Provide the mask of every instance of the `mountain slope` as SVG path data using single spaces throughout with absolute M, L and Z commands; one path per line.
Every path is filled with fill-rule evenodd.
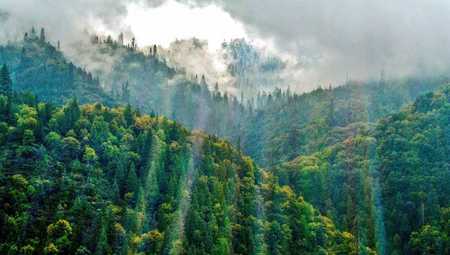
M 348 126 L 329 138 L 337 143 L 313 154 L 301 156 L 290 162 L 279 165 L 273 171 L 279 179 L 281 184 L 288 185 L 296 192 L 310 202 L 324 214 L 332 218 L 339 229 L 349 231 L 359 238 L 357 242 L 377 250 L 379 254 L 447 254 L 450 246 L 447 227 L 450 204 L 448 199 L 450 195 L 449 184 L 450 171 L 448 158 L 450 145 L 449 133 L 450 86 L 446 85 L 436 93 L 430 93 L 420 97 L 411 105 L 399 112 L 384 118 L 374 126 L 369 126 L 363 123 Z
M 389 114 L 394 113 L 404 106 L 413 101 L 421 94 L 435 90 L 447 81 L 446 77 L 413 78 L 397 80 L 370 82 L 360 84 L 351 82 L 341 87 L 326 89 L 320 88 L 311 92 L 300 95 L 289 92 L 276 91 L 270 94 L 261 94 L 252 102 L 253 108 L 245 118 L 241 125 L 241 141 L 243 150 L 259 164 L 265 166 L 273 166 L 283 162 L 292 160 L 299 155 L 310 154 L 334 144 L 339 137 L 334 137 L 335 133 L 351 124 L 360 122 L 367 123 L 372 123 Z
M 337 231 L 330 220 L 322 216 L 310 205 L 297 196 L 287 187 L 279 186 L 271 176 L 256 167 L 252 161 L 226 142 L 200 133 L 191 133 L 176 123 L 161 117 L 142 115 L 129 107 L 107 108 L 100 104 L 79 106 L 74 99 L 62 107 L 54 108 L 44 103 L 29 102 L 28 97 L 1 95 L 0 154 L 0 252 L 6 254 L 256 254 L 268 253 L 315 254 L 319 253 L 356 254 L 357 249 L 353 235 Z
M 7 65 L 11 71 L 11 77 L 16 91 L 28 91 L 33 93 L 43 100 L 54 103 L 61 104 L 73 97 L 77 97 L 82 102 L 101 102 L 111 106 L 116 101 L 108 95 L 102 88 L 98 80 L 89 73 L 68 61 L 60 50 L 49 43 L 45 42 L 45 38 L 40 38 L 32 31 L 30 35 L 26 34 L 23 41 L 0 46 L 0 63 Z
M 387 233 L 392 243 L 391 250 L 396 251 L 401 251 L 421 253 L 426 252 L 426 248 L 432 245 L 430 253 L 443 254 L 450 252 L 448 221 L 450 204 L 450 163 L 449 159 L 450 151 L 450 85 L 439 91 L 422 96 L 410 107 L 399 113 L 384 119 L 377 127 L 375 135 L 378 142 L 378 158 L 381 189 L 384 203 Z M 433 237 L 427 236 L 422 236 L 430 225 L 441 234 Z M 430 243 L 423 243 L 423 238 L 431 238 Z M 419 232 L 409 235 L 414 231 Z M 398 227 L 399 223 L 402 227 Z
M 273 166 L 285 161 L 289 161 L 300 155 L 313 153 L 337 142 L 330 138 L 335 131 L 350 124 L 360 122 L 374 122 L 380 118 L 398 110 L 421 94 L 436 89 L 448 79 L 444 77 L 424 77 L 361 83 L 350 82 L 340 87 L 329 89 L 320 89 L 300 95 L 285 91 L 277 90 L 272 93 L 261 93 L 247 100 L 239 100 L 234 96 L 225 94 L 211 86 L 201 75 L 196 78 L 190 78 L 166 64 L 164 57 L 158 54 L 157 47 L 148 55 L 131 45 L 126 46 L 109 38 L 104 41 L 97 39 L 90 45 L 82 45 L 78 56 L 88 63 L 93 63 L 88 66 L 95 75 L 100 77 L 102 85 L 109 91 L 108 95 L 98 86 L 99 82 L 90 75 L 69 63 L 58 50 L 34 36 L 28 36 L 24 42 L 0 47 L 0 61 L 7 63 L 13 73 L 14 87 L 18 90 L 31 90 L 44 100 L 61 104 L 67 99 L 75 95 L 82 102 L 103 102 L 108 105 L 118 102 L 128 103 L 147 113 L 157 113 L 171 118 L 191 129 L 200 129 L 231 141 L 262 166 Z M 241 69 L 253 61 L 247 59 L 246 46 L 238 41 L 227 46 L 240 61 L 235 62 Z M 29 64 L 22 67 L 22 55 L 28 56 Z M 26 54 L 20 52 L 23 44 L 26 49 Z

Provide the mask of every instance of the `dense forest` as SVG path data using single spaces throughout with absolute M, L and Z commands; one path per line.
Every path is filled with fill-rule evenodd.
M 11 78 L 14 82 L 14 89 L 18 91 L 32 92 L 44 100 L 60 104 L 73 97 L 77 97 L 82 102 L 101 102 L 110 105 L 115 101 L 101 88 L 98 78 L 95 78 L 92 74 L 81 68 L 75 65 L 64 57 L 58 46 L 55 47 L 46 41 L 45 30 L 42 28 L 39 36 L 34 28 L 29 33 L 25 33 L 23 40 L 17 43 L 9 43 L 0 47 L 0 63 L 7 64 L 11 72 Z
M 155 44 L 148 53 L 139 49 L 134 39 L 127 45 L 120 39 L 92 37 L 89 54 L 112 69 L 89 70 L 72 63 L 58 44 L 54 46 L 46 41 L 44 29 L 38 36 L 34 29 L 20 41 L 0 46 L 0 95 L 0 253 L 9 254 L 450 254 L 450 160 L 450 89 L 447 77 L 419 75 L 400 79 L 386 79 L 382 73 L 379 80 L 362 82 L 350 81 L 338 87 L 320 88 L 300 95 L 287 89 L 276 89 L 270 92 L 248 93 L 273 82 L 276 76 L 257 77 L 258 71 L 279 72 L 283 64 L 277 59 L 264 59 L 242 39 L 223 44 L 235 63 L 228 67 L 242 93 L 236 96 L 223 91 L 218 84 L 209 84 L 204 75 L 191 76 L 169 65 Z
M 97 66 L 108 66 L 108 72 L 100 68 L 93 71 L 94 75 L 79 68 L 80 78 L 87 77 L 97 85 L 95 91 L 83 88 L 93 87 L 83 83 L 70 90 L 66 90 L 67 85 L 60 81 L 71 80 L 67 73 L 60 71 L 74 65 L 66 59 L 61 51 L 37 37 L 26 34 L 24 41 L 0 47 L 0 60 L 10 67 L 15 90 L 24 91 L 31 91 L 41 99 L 59 104 L 74 95 L 82 102 L 103 102 L 108 105 L 128 103 L 146 113 L 164 115 L 183 124 L 190 129 L 199 129 L 229 140 L 262 166 L 273 166 L 282 162 L 292 160 L 298 155 L 312 153 L 335 142 L 332 138 L 335 131 L 354 123 L 363 122 L 373 123 L 382 117 L 399 110 L 416 99 L 419 95 L 436 89 L 448 81 L 448 77 L 434 77 L 422 76 L 388 80 L 382 75 L 379 80 L 363 83 L 350 81 L 336 88 L 319 88 L 309 93 L 299 94 L 279 89 L 272 92 L 261 92 L 251 96 L 244 94 L 232 95 L 220 90 L 218 84 L 209 84 L 204 75 L 200 74 L 192 77 L 169 66 L 163 56 L 159 54 L 157 46 L 151 47 L 150 54 L 138 49 L 135 40 L 126 45 L 121 37 L 116 41 L 109 36 L 104 39 L 95 36 L 91 38 L 91 49 L 82 51 L 79 55 L 91 54 Z M 236 64 L 229 67 L 231 73 L 242 78 L 237 80 L 240 88 L 249 86 L 247 76 L 254 76 L 255 69 L 261 69 L 269 60 L 262 61 L 256 50 L 242 40 L 237 40 L 224 45 Z M 42 63 L 21 67 L 21 48 L 28 48 L 27 53 L 37 62 Z M 43 69 L 35 73 L 36 65 Z M 54 56 L 46 52 L 56 52 Z M 50 62 L 54 67 L 48 68 Z
M 32 95 L 12 93 L 11 84 L 6 67 L 2 67 L 1 75 L 2 95 L 0 96 L 1 114 L 0 200 L 1 228 L 0 250 L 4 254 L 259 254 L 267 252 L 273 254 L 315 254 L 319 253 L 354 254 L 361 249 L 370 253 L 369 249 L 357 246 L 355 238 L 349 233 L 338 231 L 330 220 L 320 214 L 287 186 L 280 186 L 271 174 L 256 167 L 254 163 L 225 141 L 200 133 L 192 133 L 166 118 L 141 114 L 130 107 L 108 108 L 99 103 L 80 106 L 75 99 L 60 107 L 37 101 Z
M 448 158 L 450 146 L 448 138 L 449 132 L 450 87 L 448 85 L 435 93 L 430 93 L 420 97 L 416 102 L 398 113 L 387 116 L 375 125 L 355 124 L 340 131 L 347 134 L 342 141 L 311 154 L 298 157 L 292 161 L 281 164 L 274 168 L 274 174 L 278 176 L 281 184 L 290 186 L 296 193 L 301 195 L 321 212 L 331 218 L 339 228 L 345 229 L 357 236 L 359 242 L 375 249 L 381 254 L 448 254 L 450 245 L 449 240 L 449 183 L 450 171 Z

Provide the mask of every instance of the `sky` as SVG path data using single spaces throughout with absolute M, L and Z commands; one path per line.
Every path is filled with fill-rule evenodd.
M 400 77 L 420 73 L 426 74 L 448 73 L 450 64 L 450 2 L 446 0 L 248 0 L 75 0 L 66 1 L 45 0 L 0 0 L 0 40 L 12 40 L 21 38 L 24 31 L 33 25 L 46 27 L 51 41 L 61 39 L 63 46 L 80 38 L 80 33 L 99 31 L 116 35 L 121 32 L 125 33 L 126 38 L 136 37 L 140 47 L 156 43 L 167 47 L 175 39 L 187 39 L 194 36 L 207 41 L 210 51 L 220 47 L 221 42 L 239 37 L 273 49 L 298 61 L 303 77 L 298 83 L 324 84 L 341 82 L 348 77 L 359 80 L 377 78 L 382 70 L 389 77 Z
M 208 41 L 209 47 L 214 50 L 219 48 L 224 41 L 236 38 L 247 38 L 243 24 L 233 18 L 221 8 L 216 5 L 212 5 L 195 7 L 191 7 L 185 4 L 171 0 L 155 8 L 147 8 L 141 3 L 132 3 L 127 6 L 128 12 L 124 20 L 124 24 L 128 26 L 140 44 L 145 45 L 149 45 L 157 43 L 167 48 L 175 39 L 188 39 L 195 37 L 199 39 Z
M 12 39 L 21 38 L 23 33 L 32 26 L 38 27 L 43 26 L 47 28 L 49 34 L 56 38 L 60 37 L 72 40 L 70 34 L 77 37 L 81 31 L 98 32 L 115 35 L 124 32 L 130 37 L 134 36 L 143 47 L 157 43 L 163 46 L 167 46 L 176 39 L 189 39 L 194 37 L 208 41 L 212 48 L 216 48 L 225 40 L 237 38 L 246 38 L 246 32 L 243 24 L 229 15 L 223 8 L 214 3 L 202 6 L 196 6 L 174 0 L 151 1 L 139 0 L 119 1 L 109 0 L 74 0 L 64 1 L 42 0 L 2 0 L 0 4 L 0 28 L 5 38 Z

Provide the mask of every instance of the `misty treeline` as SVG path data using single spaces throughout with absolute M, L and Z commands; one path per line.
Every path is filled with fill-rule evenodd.
M 357 247 L 353 234 L 337 230 L 330 219 L 325 217 L 286 186 L 280 186 L 272 174 L 259 168 L 247 157 L 229 143 L 212 136 L 197 132 L 193 133 L 166 118 L 142 114 L 130 107 L 108 108 L 99 103 L 80 106 L 76 100 L 71 100 L 61 107 L 38 101 L 32 94 L 6 93 L 2 91 L 0 98 L 0 134 L 1 144 L 0 167 L 0 250 L 2 254 L 256 254 L 269 253 L 316 254 L 321 253 L 356 254 L 359 249 L 372 253 L 368 248 Z M 1 86 L 12 86 L 7 73 L 3 67 Z
M 203 75 L 191 76 L 169 66 L 157 50 L 145 53 L 133 46 L 106 38 L 94 40 L 95 57 L 113 59 L 111 69 L 95 76 L 69 62 L 59 49 L 46 42 L 35 32 L 27 35 L 24 41 L 0 46 L 0 62 L 7 65 L 11 73 L 10 86 L 17 92 L 31 91 L 41 100 L 60 105 L 74 97 L 82 103 L 97 103 L 81 107 L 73 100 L 62 108 L 48 106 L 47 110 L 39 110 L 39 101 L 29 94 L 14 96 L 2 104 L 6 109 L 4 137 L 20 137 L 3 141 L 2 160 L 13 173 L 2 170 L 5 192 L 14 192 L 14 175 L 20 174 L 33 189 L 37 189 L 33 180 L 51 180 L 41 185 L 55 185 L 52 194 L 56 193 L 51 206 L 34 198 L 35 192 L 20 201 L 29 201 L 28 207 L 2 211 L 3 215 L 26 215 L 16 225 L 15 234 L 4 247 L 12 247 L 18 251 L 34 247 L 32 254 L 55 248 L 55 252 L 116 253 L 128 251 L 161 254 L 176 252 L 191 254 L 341 254 L 447 254 L 449 250 L 449 146 L 449 92 L 446 77 L 420 76 L 387 81 L 382 75 L 377 81 L 358 82 L 350 81 L 338 88 L 319 88 L 309 93 L 297 94 L 288 90 L 232 95 L 209 83 Z M 34 158 L 45 158 L 56 170 L 35 171 L 37 164 L 26 163 L 23 145 L 25 130 L 19 132 L 19 123 L 29 123 L 24 119 L 19 121 L 24 103 L 37 121 L 41 136 L 33 128 L 31 142 L 26 144 Z M 69 149 L 62 141 L 60 151 L 54 152 L 45 139 L 53 131 L 62 140 L 72 138 L 78 141 L 78 155 L 62 159 Z M 247 58 L 253 51 L 238 43 L 235 50 L 238 61 L 229 67 L 234 75 L 245 78 Z M 214 137 L 190 133 L 176 124 L 159 116 L 167 116 L 191 129 L 200 129 L 212 135 L 228 139 L 236 148 Z M 38 237 L 29 237 L 19 230 L 27 228 L 30 219 L 44 221 L 35 232 Z M 69 213 L 79 195 L 90 214 Z M 54 238 L 48 231 L 69 224 L 72 234 Z M 81 224 L 80 229 L 91 229 L 92 237 L 75 238 L 75 224 Z M 116 146 L 118 151 L 133 156 L 106 156 L 108 143 Z M 166 125 L 174 125 L 182 134 L 168 140 Z M 95 155 L 95 164 L 84 160 L 87 145 Z M 116 222 L 124 229 L 119 243 L 116 238 Z M 47 113 L 46 122 L 38 124 L 42 111 Z M 110 109 L 99 104 L 129 106 Z M 262 169 L 243 156 L 239 150 L 253 159 Z M 151 135 L 144 135 L 148 130 L 138 125 L 151 126 Z M 140 151 L 148 147 L 159 156 Z M 63 181 L 73 180 L 72 191 Z M 122 173 L 122 180 L 115 180 L 116 171 Z M 439 92 L 422 95 L 443 86 Z M 92 141 L 99 133 L 104 132 L 97 142 Z M 95 177 L 86 169 L 95 169 Z M 22 245 L 10 246 L 19 240 Z M 249 82 L 253 89 L 259 85 Z M 78 189 L 86 184 L 89 189 Z M 68 125 L 60 130 L 58 125 Z
M 39 95 L 42 100 L 50 101 L 60 104 L 73 97 L 77 97 L 83 102 L 102 102 L 109 105 L 113 103 L 113 100 L 101 87 L 98 79 L 82 68 L 75 65 L 70 61 L 66 59 L 61 51 L 46 41 L 45 32 L 42 28 L 39 34 L 34 28 L 29 33 L 25 33 L 23 41 L 19 44 L 8 44 L 1 47 L 0 62 L 5 63 L 12 70 L 11 74 L 11 78 L 14 82 L 14 89 L 20 91 L 29 91 Z

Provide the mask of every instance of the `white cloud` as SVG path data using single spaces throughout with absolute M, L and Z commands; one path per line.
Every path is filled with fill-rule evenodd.
M 128 26 L 136 38 L 138 43 L 142 46 L 150 45 L 155 43 L 167 47 L 176 39 L 188 39 L 194 37 L 208 41 L 209 48 L 212 50 L 217 50 L 224 40 L 247 37 L 244 27 L 241 23 L 235 20 L 226 12 L 216 5 L 210 5 L 202 7 L 193 7 L 171 0 L 154 8 L 147 8 L 141 3 L 132 3 L 127 6 L 127 15 L 124 20 L 124 24 Z

